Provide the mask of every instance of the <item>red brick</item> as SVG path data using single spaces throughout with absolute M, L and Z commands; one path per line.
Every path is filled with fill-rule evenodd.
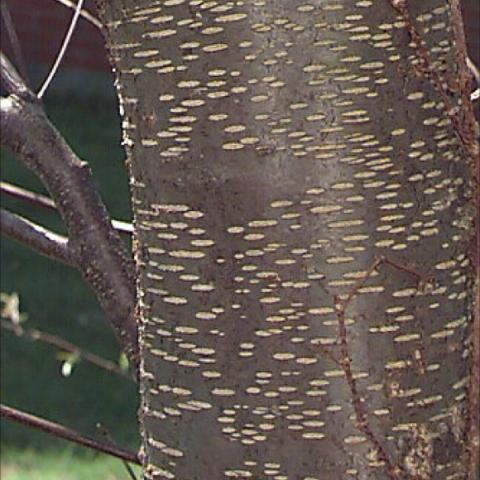
M 26 62 L 43 63 L 49 64 L 53 61 L 68 27 L 73 11 L 53 0 L 9 0 L 8 4 L 12 15 L 25 56 Z M 109 67 L 104 49 L 102 35 L 98 30 L 84 19 L 80 19 L 71 44 L 64 61 L 64 66 L 103 71 L 108 71 Z M 476 63 L 480 63 L 480 5 L 478 0 L 462 0 L 465 22 L 465 28 L 470 56 Z M 93 0 L 87 0 L 84 7 L 94 13 Z M 9 44 L 3 31 L 1 32 L 2 43 L 8 51 Z

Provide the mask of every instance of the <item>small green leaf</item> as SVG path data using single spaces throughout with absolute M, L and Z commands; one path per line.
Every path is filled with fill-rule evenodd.
M 119 367 L 124 371 L 128 371 L 129 367 L 129 362 L 128 358 L 124 352 L 122 352 L 119 358 L 118 363 Z
M 63 361 L 69 361 L 73 363 L 75 363 L 78 359 L 78 354 L 66 351 L 58 351 L 55 356 L 58 360 Z

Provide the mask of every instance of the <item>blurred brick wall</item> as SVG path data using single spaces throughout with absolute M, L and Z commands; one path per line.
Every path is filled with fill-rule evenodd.
M 6 0 L 21 45 L 26 64 L 52 64 L 55 59 L 71 20 L 73 10 L 62 5 L 55 0 Z M 64 58 L 62 65 L 88 71 L 110 71 L 109 65 L 106 57 L 102 35 L 99 30 L 89 22 L 80 17 L 70 45 Z M 2 49 L 9 52 L 10 46 L 6 30 L 2 23 L 1 36 Z M 84 9 L 94 13 L 93 0 L 85 0 Z
M 72 15 L 72 10 L 63 6 L 54 0 L 7 0 L 8 5 L 19 37 L 27 64 L 51 64 L 60 46 Z M 109 67 L 104 51 L 102 36 L 98 29 L 83 19 L 80 19 L 70 47 L 67 52 L 63 65 L 85 70 L 102 71 L 108 71 Z M 464 12 L 466 33 L 471 57 L 478 66 L 480 63 L 480 0 L 462 0 Z M 9 42 L 6 35 L 5 28 L 2 28 L 2 48 L 9 52 Z M 93 0 L 85 0 L 85 8 L 94 13 Z
M 480 67 L 480 0 L 461 0 L 464 16 L 464 24 L 468 45 L 469 55 L 476 65 Z

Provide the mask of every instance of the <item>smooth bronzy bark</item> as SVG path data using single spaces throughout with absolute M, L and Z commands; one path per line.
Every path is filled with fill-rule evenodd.
M 466 478 L 468 466 L 468 394 L 473 296 L 473 271 L 469 255 L 473 214 L 473 133 L 463 126 L 456 81 L 459 74 L 449 4 L 444 0 L 401 1 L 397 0 L 255 0 L 233 1 L 172 0 L 110 0 L 101 7 L 123 115 L 124 141 L 129 155 L 135 219 L 141 356 L 141 413 L 146 479 L 217 480 L 225 478 L 295 480 Z

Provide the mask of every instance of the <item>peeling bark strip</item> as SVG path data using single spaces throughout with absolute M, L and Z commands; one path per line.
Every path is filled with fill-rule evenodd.
M 106 27 L 124 121 L 124 141 L 130 156 L 136 230 L 141 356 L 141 414 L 146 478 L 319 480 L 358 479 L 464 479 L 468 469 L 465 417 L 471 359 L 469 352 L 473 305 L 473 271 L 469 256 L 470 230 L 474 213 L 472 166 L 441 90 L 428 77 L 411 75 L 415 54 L 408 31 L 390 1 L 352 0 L 246 0 L 242 2 L 214 2 L 198 0 L 124 0 L 104 3 L 100 18 Z M 443 0 L 413 1 L 409 12 L 428 50 L 432 67 L 443 73 L 456 69 L 449 5 Z M 422 272 L 422 282 L 411 272 Z

